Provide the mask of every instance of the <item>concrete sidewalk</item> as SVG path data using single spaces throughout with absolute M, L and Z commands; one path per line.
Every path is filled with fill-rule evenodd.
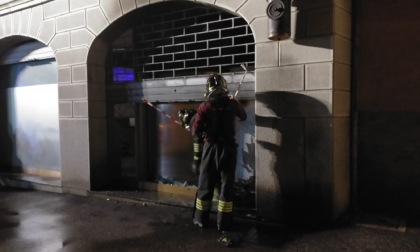
M 365 226 L 348 225 L 343 227 L 309 232 L 281 230 L 274 227 L 264 226 L 242 219 L 237 222 L 237 229 L 230 234 L 237 242 L 233 247 L 227 248 L 218 240 L 222 234 L 216 231 L 214 216 L 212 218 L 213 227 L 202 230 L 195 227 L 191 222 L 192 210 L 187 207 L 176 207 L 145 202 L 120 201 L 114 198 L 109 199 L 102 197 L 88 197 L 39 191 L 23 190 L 0 187 L 0 251 L 10 252 L 99 251 L 222 251 L 226 250 L 247 251 L 392 251 L 420 251 L 420 228 L 410 227 L 403 229 L 369 228 Z

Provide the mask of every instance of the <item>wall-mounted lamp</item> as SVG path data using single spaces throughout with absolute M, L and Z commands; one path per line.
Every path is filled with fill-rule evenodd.
M 282 40 L 290 38 L 291 31 L 290 24 L 290 8 L 291 10 L 290 0 L 267 0 L 268 2 L 267 8 L 266 10 L 268 18 L 268 25 L 269 31 L 268 38 L 271 40 Z

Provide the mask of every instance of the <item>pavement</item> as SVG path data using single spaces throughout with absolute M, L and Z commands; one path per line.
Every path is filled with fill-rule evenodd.
M 337 251 L 420 251 L 420 227 L 384 219 L 375 222 L 361 221 L 357 223 L 353 221 L 334 227 L 305 230 L 297 228 L 288 228 L 260 223 L 244 218 L 236 220 L 236 227 L 229 235 L 233 242 L 232 247 L 226 247 L 226 243 L 219 241 L 222 236 L 216 229 L 214 213 L 211 218 L 212 226 L 206 229 L 200 229 L 192 224 L 192 207 L 173 206 L 144 201 L 134 201 L 120 200 L 116 197 L 81 196 L 51 192 L 0 187 L 0 252 L 44 252 L 67 251 L 83 252 L 100 251 L 245 251 L 316 251 L 324 252 Z

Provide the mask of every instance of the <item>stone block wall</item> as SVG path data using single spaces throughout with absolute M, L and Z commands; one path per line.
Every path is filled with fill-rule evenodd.
M 256 39 L 256 95 L 257 99 L 256 114 L 256 130 L 257 148 L 256 152 L 257 174 L 257 201 L 258 213 L 265 217 L 292 219 L 293 223 L 310 219 L 334 220 L 349 208 L 350 192 L 350 85 L 350 77 L 351 1 L 292 1 L 292 39 L 278 42 Z
M 241 16 L 248 22 L 254 34 L 256 66 L 256 180 L 258 216 L 262 218 L 280 219 L 288 214 L 303 212 L 306 207 L 315 207 L 316 212 L 329 219 L 337 217 L 347 209 L 349 201 L 349 140 L 350 76 L 351 0 L 292 0 L 291 19 L 292 37 L 284 41 L 268 41 L 268 18 L 265 11 L 266 2 L 259 0 L 198 0 L 193 2 L 227 10 Z M 68 192 L 79 193 L 91 189 L 93 177 L 99 177 L 106 162 L 105 69 L 105 58 L 109 44 L 109 29 L 115 21 L 136 10 L 148 5 L 165 1 L 161 0 L 61 0 L 49 1 L 36 0 L 27 2 L 18 1 L 0 7 L 0 44 L 3 51 L 26 38 L 36 39 L 51 47 L 55 53 L 59 69 L 59 98 L 62 174 L 62 185 Z

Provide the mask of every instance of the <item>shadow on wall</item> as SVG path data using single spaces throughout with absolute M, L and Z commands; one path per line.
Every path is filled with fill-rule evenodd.
M 22 163 L 16 153 L 16 146 L 17 138 L 16 133 L 13 132 L 13 128 L 9 121 L 8 116 L 10 112 L 7 110 L 9 109 L 8 102 L 7 88 L 4 84 L 0 88 L 0 154 L 0 172 L 22 172 Z M 11 48 L 21 43 L 24 43 L 29 41 L 33 41 L 33 39 L 28 37 L 20 36 L 11 36 L 0 39 L 0 62 L 5 57 L 5 53 Z
M 11 126 L 9 122 L 7 126 L 6 123 L 2 123 L 0 127 L 0 146 L 1 144 L 0 150 L 1 154 L 0 163 L 0 173 L 19 173 L 23 172 L 22 167 L 22 163 L 20 159 L 17 154 L 16 149 L 17 139 L 16 134 L 13 130 L 12 126 Z M 2 120 L 3 122 L 7 122 L 7 120 Z
M 325 35 L 326 36 L 332 35 L 333 22 L 329 15 L 324 15 L 325 18 L 319 18 L 311 20 L 309 19 L 307 10 L 315 8 L 325 8 L 326 3 L 322 3 L 327 1 L 299 0 L 288 0 L 291 1 L 291 8 L 296 10 L 296 21 L 293 33 L 294 33 L 294 43 L 300 45 L 305 45 L 318 48 L 332 49 L 332 42 L 330 39 L 326 39 Z M 311 22 L 310 26 L 306 25 Z M 290 23 L 290 27 L 293 28 L 291 25 Z
M 326 106 L 317 100 L 302 94 L 287 92 L 267 92 L 255 94 L 259 105 L 256 117 L 256 122 L 258 138 L 257 143 L 257 155 L 264 153 L 269 156 L 259 157 L 259 170 L 257 170 L 257 198 L 260 206 L 268 204 L 275 206 L 274 212 L 265 213 L 283 220 L 288 224 L 297 225 L 318 224 L 323 223 L 331 217 L 331 206 L 332 190 L 330 141 L 331 137 L 331 115 Z M 277 188 L 276 197 L 266 188 Z M 273 185 L 266 185 L 267 179 L 272 181 Z M 268 199 L 275 200 L 275 204 L 269 202 L 265 203 Z

